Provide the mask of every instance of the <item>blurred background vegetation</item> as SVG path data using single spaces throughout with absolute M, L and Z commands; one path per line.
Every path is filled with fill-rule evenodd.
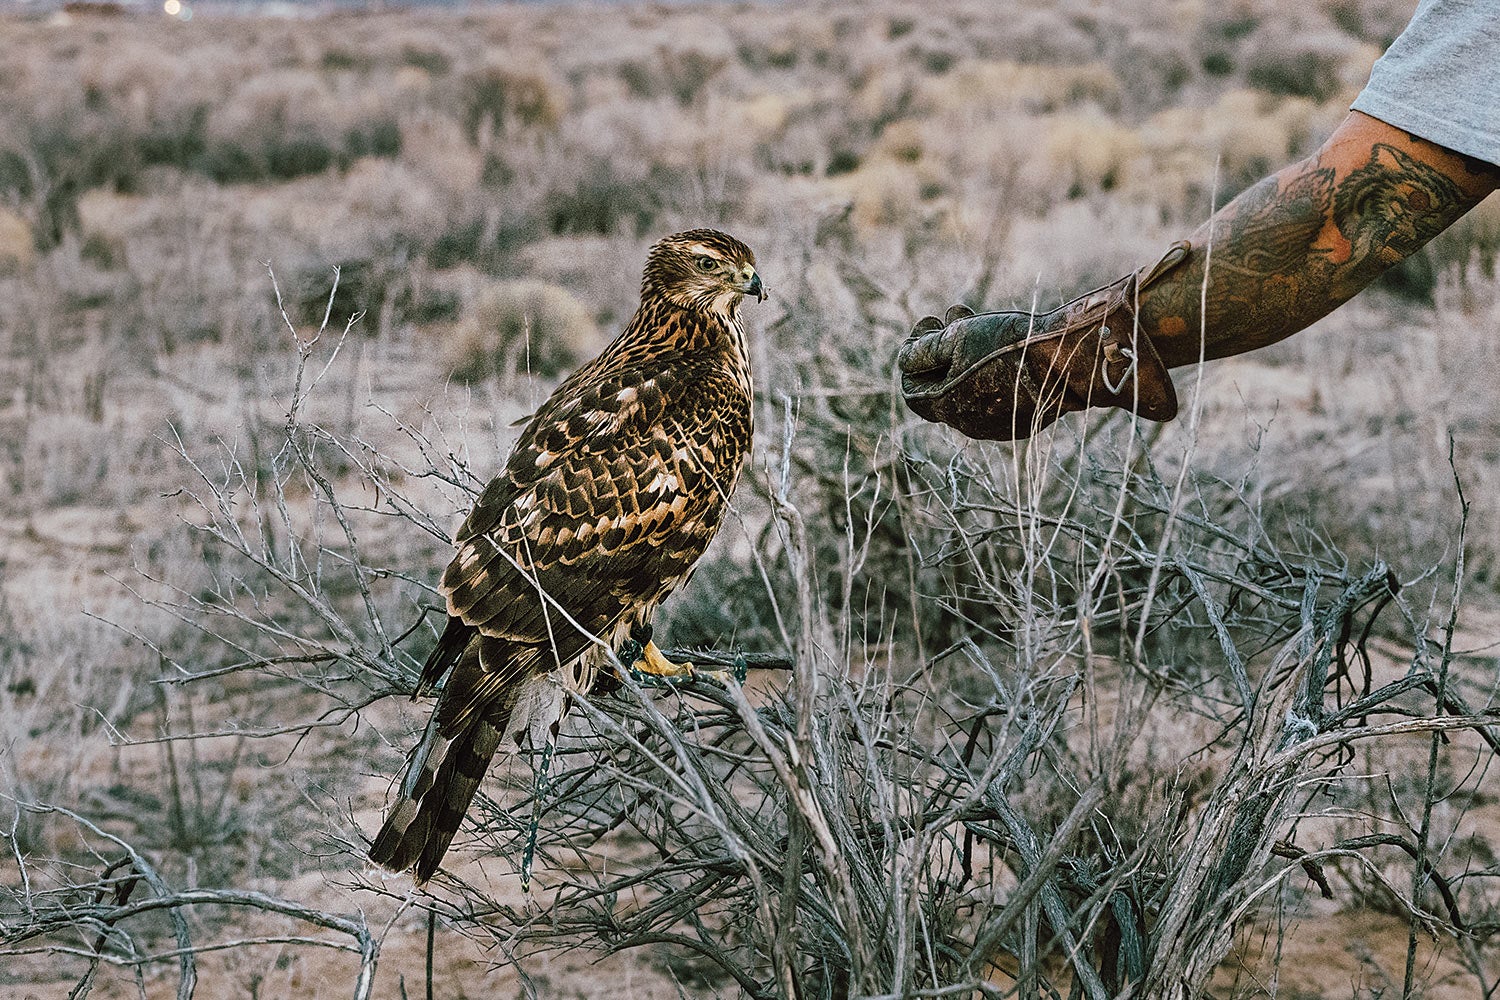
M 221 454 L 274 479 L 295 354 L 272 290 L 269 262 L 294 325 L 313 330 L 331 306 L 334 327 L 359 316 L 308 412 L 351 450 L 323 455 L 339 486 L 390 481 L 411 492 L 435 530 L 374 516 L 362 534 L 365 555 L 390 570 L 381 610 L 413 619 L 446 555 L 444 538 L 469 494 L 408 472 L 445 455 L 482 480 L 497 470 L 520 418 L 573 366 L 602 347 L 633 310 L 645 248 L 665 233 L 706 224 L 728 230 L 754 247 L 773 299 L 745 309 L 754 337 L 759 437 L 741 509 L 691 588 L 663 610 L 675 641 L 780 650 L 786 632 L 772 592 L 790 570 L 770 519 L 772 453 L 787 460 L 824 574 L 816 593 L 858 636 L 849 661 L 920 673 L 929 654 L 992 624 L 1002 601 L 976 584 L 976 570 L 932 566 L 932 484 L 954 468 L 1016 494 L 1029 480 L 1011 465 L 1060 460 L 1075 483 L 1100 474 L 1074 446 L 1086 431 L 1105 456 L 1124 449 L 1120 419 L 1074 417 L 1032 453 L 965 443 L 909 417 L 892 391 L 894 349 L 916 318 L 961 300 L 977 308 L 1052 306 L 1148 260 L 1257 178 L 1313 150 L 1333 128 L 1414 5 L 1386 0 L 981 3 L 947 0 L 928 4 L 547 4 L 437 12 L 330 13 L 307 17 L 14 14 L 0 18 L 0 497 L 0 787 L 18 800 L 69 803 L 158 852 L 189 882 L 256 885 L 328 900 L 329 817 L 345 809 L 367 830 L 407 740 L 388 705 L 382 729 L 347 727 L 284 745 L 232 737 L 301 717 L 254 684 L 194 695 L 156 683 L 173 664 L 222 665 L 234 657 L 198 617 L 269 588 L 225 563 L 199 534 L 183 455 Z M 1489 391 L 1500 371 L 1500 203 L 1493 198 L 1373 290 L 1291 342 L 1178 379 L 1200 412 L 1154 434 L 1149 461 L 1168 483 L 1184 465 L 1205 491 L 1200 512 L 1316 564 L 1356 575 L 1378 557 L 1416 586 L 1415 607 L 1444 607 L 1459 523 L 1454 469 L 1472 501 L 1466 556 L 1475 647 L 1492 642 L 1500 616 L 1500 414 Z M 274 957 L 223 968 L 224 983 L 265 983 L 270 995 L 314 995 L 302 961 Z M 74 858 L 84 849 L 42 818 L 17 811 L 13 842 L 40 856 Z M 120 739 L 203 729 L 231 732 L 188 762 Z M 668 951 L 613 959 L 654 996 L 682 972 Z M 514 974 L 455 950 L 452 995 Z M 584 961 L 536 973 L 587 996 Z M 960 672 L 933 676 L 965 697 L 988 682 Z M 151 602 L 167 591 L 195 610 L 178 614 Z M 329 575 L 333 600 L 361 598 Z M 0 972 L 0 985 L 47 971 Z M 1066 502 L 1051 484 L 1032 499 Z

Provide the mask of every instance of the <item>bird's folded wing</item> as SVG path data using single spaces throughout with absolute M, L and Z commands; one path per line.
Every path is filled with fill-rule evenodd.
M 458 551 L 440 583 L 450 613 L 489 637 L 550 647 L 559 662 L 567 662 L 634 608 L 657 601 L 692 568 L 716 530 L 744 448 L 724 445 L 723 415 L 713 403 L 722 395 L 709 383 L 687 387 L 682 374 L 637 372 L 601 378 L 545 405 L 518 442 L 505 472 L 489 485 L 458 535 Z M 748 442 L 748 408 L 743 437 Z

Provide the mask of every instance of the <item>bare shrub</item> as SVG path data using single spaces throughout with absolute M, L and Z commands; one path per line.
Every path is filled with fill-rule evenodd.
M 57 853 L 55 833 L 33 815 L 15 809 L 15 802 L 74 801 L 91 791 L 79 779 L 107 750 L 99 739 L 100 730 L 118 724 L 141 708 L 143 692 L 132 675 L 133 659 L 124 654 L 120 636 L 98 621 L 54 622 L 49 629 L 32 626 L 47 598 L 42 588 L 36 586 L 37 600 L 29 603 L 9 600 L 0 605 L 0 623 L 6 626 L 0 645 L 0 733 L 0 786 L 9 800 L 7 810 L 13 849 L 43 857 Z
M 30 227 L 17 213 L 4 209 L 0 209 L 0 274 L 7 274 L 14 271 L 23 270 L 35 260 L 35 248 Z
M 479 143 L 482 137 L 500 134 L 509 128 L 545 130 L 555 128 L 565 109 L 565 103 L 557 94 L 557 86 L 539 74 L 502 67 L 493 66 L 465 74 L 461 82 L 460 106 L 463 126 L 471 141 Z
M 1326 0 L 1321 5 L 1327 12 L 1331 20 L 1342 30 L 1365 41 L 1373 43 L 1382 50 L 1386 49 L 1405 26 L 1410 17 L 1407 6 L 1397 0 Z
M 488 284 L 477 291 L 462 320 L 444 345 L 448 372 L 460 381 L 473 382 L 493 378 L 509 378 L 530 372 L 549 378 L 578 365 L 600 346 L 599 332 L 587 308 L 566 288 L 532 279 L 519 279 Z
M 652 98 L 663 95 L 669 96 L 682 106 L 690 106 L 703 94 L 710 83 L 731 63 L 729 52 L 703 47 L 682 47 L 662 45 L 649 57 L 622 62 L 619 67 L 620 77 L 637 97 Z
M 1308 34 L 1300 32 L 1281 35 L 1263 32 L 1247 57 L 1246 79 L 1252 85 L 1269 93 L 1323 100 L 1333 96 L 1342 86 L 1341 66 L 1351 54 L 1353 47 L 1345 37 L 1331 33 Z
M 989 103 L 1020 106 L 1034 112 L 1049 112 L 1084 103 L 1108 108 L 1118 101 L 1119 83 L 1108 66 L 1096 62 L 1057 66 L 999 61 L 973 61 L 963 63 L 950 74 L 923 83 L 922 88 L 927 100 L 940 108 Z
M 1127 174 L 1140 154 L 1140 141 L 1133 131 L 1114 126 L 1100 114 L 1055 116 L 1050 120 L 1046 141 L 1047 153 L 1061 183 L 1066 186 L 1067 196 L 1075 198 L 1094 192 L 1112 190 L 1127 179 Z
M 572 176 L 557 178 L 545 193 L 537 207 L 541 222 L 552 234 L 588 234 L 609 235 L 620 231 L 636 235 L 645 231 L 662 211 L 662 193 L 676 188 L 677 175 L 668 168 L 658 165 L 632 171 L 636 176 L 623 176 L 613 163 L 603 157 L 585 157 Z
M 378 331 L 382 325 L 388 326 L 393 316 L 402 316 L 413 307 L 407 247 L 399 245 L 381 245 L 372 241 L 372 245 L 366 245 L 336 258 L 340 279 L 332 306 L 334 315 L 350 316 L 358 314 L 372 317 L 370 329 Z M 293 314 L 301 324 L 316 324 L 329 309 L 327 285 L 327 262 L 323 260 L 304 261 L 288 275 L 285 292 Z
M 1259 0 L 1213 8 L 1060 1 L 998 16 L 985 4 L 678 8 L 509 7 L 486 11 L 62 24 L 0 18 L 0 202 L 28 228 L 29 261 L 0 276 L 0 587 L 0 992 L 221 995 L 418 995 L 544 995 L 631 987 L 687 996 L 1344 996 L 1343 958 L 1389 995 L 1494 984 L 1493 619 L 1497 424 L 1475 374 L 1494 369 L 1497 297 L 1482 209 L 1430 271 L 1430 306 L 1364 297 L 1290 345 L 1210 367 L 1196 416 L 1138 436 L 1123 416 L 1078 415 L 1028 447 L 965 444 L 914 421 L 893 394 L 890 357 L 915 316 L 948 306 L 1046 306 L 1126 271 L 1207 215 L 1211 199 L 1310 149 L 1347 110 L 1347 88 L 1401 9 L 1382 0 L 1292 10 Z M 589 306 L 567 324 L 616 326 L 632 302 L 638 256 L 651 234 L 717 221 L 755 245 L 774 299 L 752 313 L 760 447 L 709 562 L 662 611 L 659 634 L 684 658 L 751 669 L 739 688 L 600 689 L 573 712 L 550 782 L 539 787 L 528 747 L 497 769 L 431 892 L 366 868 L 363 842 L 422 711 L 403 702 L 426 647 L 448 532 L 509 445 L 508 425 L 543 389 L 515 331 L 458 349 L 491 362 L 472 382 L 444 379 L 484 289 L 522 278 L 563 286 Z M 516 49 L 551 92 L 533 124 L 502 95 L 463 89 Z M 1296 70 L 1296 40 L 1338 33 L 1307 97 L 1267 92 L 1308 84 L 1250 75 L 1265 52 Z M 277 258 L 295 340 L 269 300 L 260 259 Z M 515 878 L 535 821 L 537 860 L 529 897 Z M 338 346 L 328 316 L 368 315 Z M 349 264 L 330 308 L 323 267 Z
M 1466 287 L 1475 276 L 1482 282 L 1492 281 L 1497 275 L 1497 263 L 1500 259 L 1500 199 L 1486 199 L 1438 237 L 1421 252 L 1427 256 L 1438 275 L 1451 277 Z

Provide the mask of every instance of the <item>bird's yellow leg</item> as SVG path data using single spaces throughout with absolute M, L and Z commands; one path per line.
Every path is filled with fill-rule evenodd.
M 742 673 L 720 670 L 700 670 L 690 662 L 676 663 L 667 658 L 651 639 L 650 626 L 644 625 L 632 630 L 632 636 L 621 650 L 621 660 L 637 682 L 645 686 L 674 686 L 683 682 L 701 678 L 725 686 L 730 678 L 743 679 Z
M 648 640 L 639 657 L 631 666 L 639 674 L 664 679 L 679 679 L 693 676 L 695 672 L 692 662 L 675 663 L 667 658 L 656 645 L 653 640 Z

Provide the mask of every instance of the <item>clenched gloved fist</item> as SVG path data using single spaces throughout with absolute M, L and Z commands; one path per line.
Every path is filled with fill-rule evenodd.
M 1153 420 L 1171 420 L 1177 413 L 1176 390 L 1153 343 L 1136 328 L 1136 295 L 1184 260 L 1191 246 L 1179 241 L 1148 271 L 1133 273 L 1045 314 L 1011 311 L 977 314 L 963 305 L 950 307 L 943 319 L 928 316 L 919 321 L 897 355 L 907 407 L 925 419 L 947 423 L 970 437 L 997 440 L 1024 438 L 1053 423 L 1059 416 L 1095 405 L 1117 406 Z

